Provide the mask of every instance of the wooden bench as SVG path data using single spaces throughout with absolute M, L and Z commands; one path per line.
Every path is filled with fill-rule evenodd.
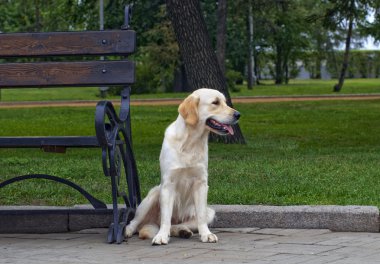
M 111 180 L 113 207 L 112 206 L 113 220 L 108 233 L 108 242 L 115 242 L 120 243 L 124 240 L 123 231 L 124 227 L 133 215 L 136 207 L 141 202 L 139 183 L 135 161 L 132 149 L 130 119 L 130 85 L 135 82 L 135 64 L 125 58 L 136 50 L 136 32 L 129 29 L 130 10 L 128 5 L 125 9 L 125 22 L 121 30 L 114 30 L 74 32 L 20 33 L 0 34 L 0 59 L 17 58 L 59 58 L 55 61 L 21 62 L 9 62 L 0 63 L 0 88 L 59 87 L 67 87 L 120 85 L 124 87 L 121 94 L 121 107 L 118 115 L 110 101 L 99 101 L 95 110 L 95 136 L 59 136 L 37 137 L 0 137 L 0 148 L 40 148 L 49 152 L 65 152 L 65 148 L 101 148 L 103 172 Z M 95 210 L 107 210 L 106 204 L 91 195 L 75 183 L 59 177 L 44 174 L 22 175 L 0 183 L 0 190 L 9 184 L 29 179 L 46 179 L 62 183 L 72 187 L 81 193 L 93 206 Z M 118 60 L 99 60 L 100 56 L 118 56 L 122 58 Z M 126 190 L 121 190 L 120 179 L 127 182 Z M 125 203 L 125 207 L 119 208 L 118 202 L 119 198 Z M 61 61 L 69 56 L 77 61 Z

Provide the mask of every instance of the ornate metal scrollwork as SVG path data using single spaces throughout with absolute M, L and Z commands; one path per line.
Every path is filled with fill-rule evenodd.
M 107 101 L 103 101 L 99 102 L 96 108 L 95 128 L 98 141 L 102 149 L 102 160 L 104 173 L 111 178 L 113 205 L 113 222 L 110 227 L 109 231 L 108 240 L 110 243 L 115 241 L 118 243 L 122 242 L 123 236 L 121 235 L 124 228 L 135 209 L 141 201 L 141 198 L 138 178 L 136 164 L 132 150 L 129 105 L 129 100 L 130 88 L 126 86 L 122 92 L 122 98 L 119 116 L 117 114 L 111 102 Z M 120 196 L 125 204 L 125 208 L 121 208 L 121 212 L 119 215 L 118 200 Z M 120 188 L 124 175 L 127 185 L 127 191 Z
M 0 183 L 0 188 L 2 188 L 12 183 L 13 183 L 24 180 L 33 179 L 42 179 L 49 180 L 65 184 L 66 185 L 71 187 L 81 193 L 91 204 L 95 209 L 107 209 L 107 206 L 101 201 L 97 199 L 90 194 L 81 187 L 78 185 L 68 180 L 58 177 L 50 175 L 42 174 L 29 174 L 31 175 L 26 175 L 15 177 Z

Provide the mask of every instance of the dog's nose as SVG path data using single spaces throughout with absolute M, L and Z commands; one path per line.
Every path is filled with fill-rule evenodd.
M 240 117 L 242 115 L 237 111 L 235 111 L 234 113 L 234 117 L 237 121 Z

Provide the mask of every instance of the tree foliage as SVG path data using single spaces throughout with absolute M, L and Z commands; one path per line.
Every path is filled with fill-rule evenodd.
M 380 0 L 325 0 L 321 1 L 309 0 L 227 0 L 227 12 L 225 62 L 225 74 L 229 88 L 234 90 L 235 82 L 241 82 L 248 77 L 249 39 L 248 26 L 249 6 L 252 7 L 253 34 L 252 40 L 254 63 L 254 72 L 258 79 L 271 76 L 276 83 L 284 83 L 297 75 L 301 63 L 312 72 L 312 77 L 321 78 L 321 65 L 327 62 L 333 76 L 350 76 L 350 72 L 356 72 L 357 65 L 350 64 L 351 60 L 347 54 L 346 72 L 342 73 L 343 62 L 339 51 L 347 41 L 347 36 L 351 35 L 348 47 L 352 49 L 360 45 L 361 40 L 370 35 L 380 42 Z M 137 83 L 134 87 L 134 92 L 157 92 L 188 89 L 186 83 L 187 77 L 170 21 L 167 14 L 165 0 L 104 0 L 105 29 L 118 29 L 123 23 L 123 11 L 124 5 L 133 3 L 132 28 L 138 32 L 138 50 L 134 57 L 137 62 Z M 80 30 L 99 30 L 99 0 L 94 0 L 1 0 L 0 32 L 26 32 Z M 213 50 L 217 51 L 217 20 L 218 0 L 200 0 L 201 8 Z M 347 35 L 350 18 L 352 22 L 352 32 Z M 373 21 L 369 21 L 368 17 L 374 17 Z M 360 64 L 364 69 L 366 64 Z M 367 64 L 371 63 L 370 57 Z
M 98 6 L 96 1 L 88 0 L 77 1 L 73 0 L 60 1 L 48 0 L 35 0 L 31 1 L 11 0 L 3 0 L 0 6 L 0 10 L 3 14 L 0 18 L 0 31 L 5 32 L 29 32 L 52 31 L 83 30 L 93 30 L 99 28 L 98 19 Z
M 368 30 L 368 18 L 370 14 L 378 4 L 380 0 L 325 0 L 318 10 L 323 12 L 319 14 L 324 28 L 333 32 L 342 31 L 340 32 L 345 32 L 345 50 L 338 82 L 334 87 L 334 91 L 339 92 L 342 88 L 348 67 L 349 63 L 349 57 L 352 39 L 355 36 L 355 27 L 360 34 Z M 318 18 L 318 14 L 314 13 L 311 17 Z

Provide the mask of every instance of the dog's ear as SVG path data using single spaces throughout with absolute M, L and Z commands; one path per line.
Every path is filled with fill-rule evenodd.
M 179 106 L 178 110 L 179 114 L 183 117 L 186 123 L 192 126 L 196 125 L 199 119 L 198 114 L 198 106 L 200 99 L 198 96 L 193 95 L 189 95 Z

